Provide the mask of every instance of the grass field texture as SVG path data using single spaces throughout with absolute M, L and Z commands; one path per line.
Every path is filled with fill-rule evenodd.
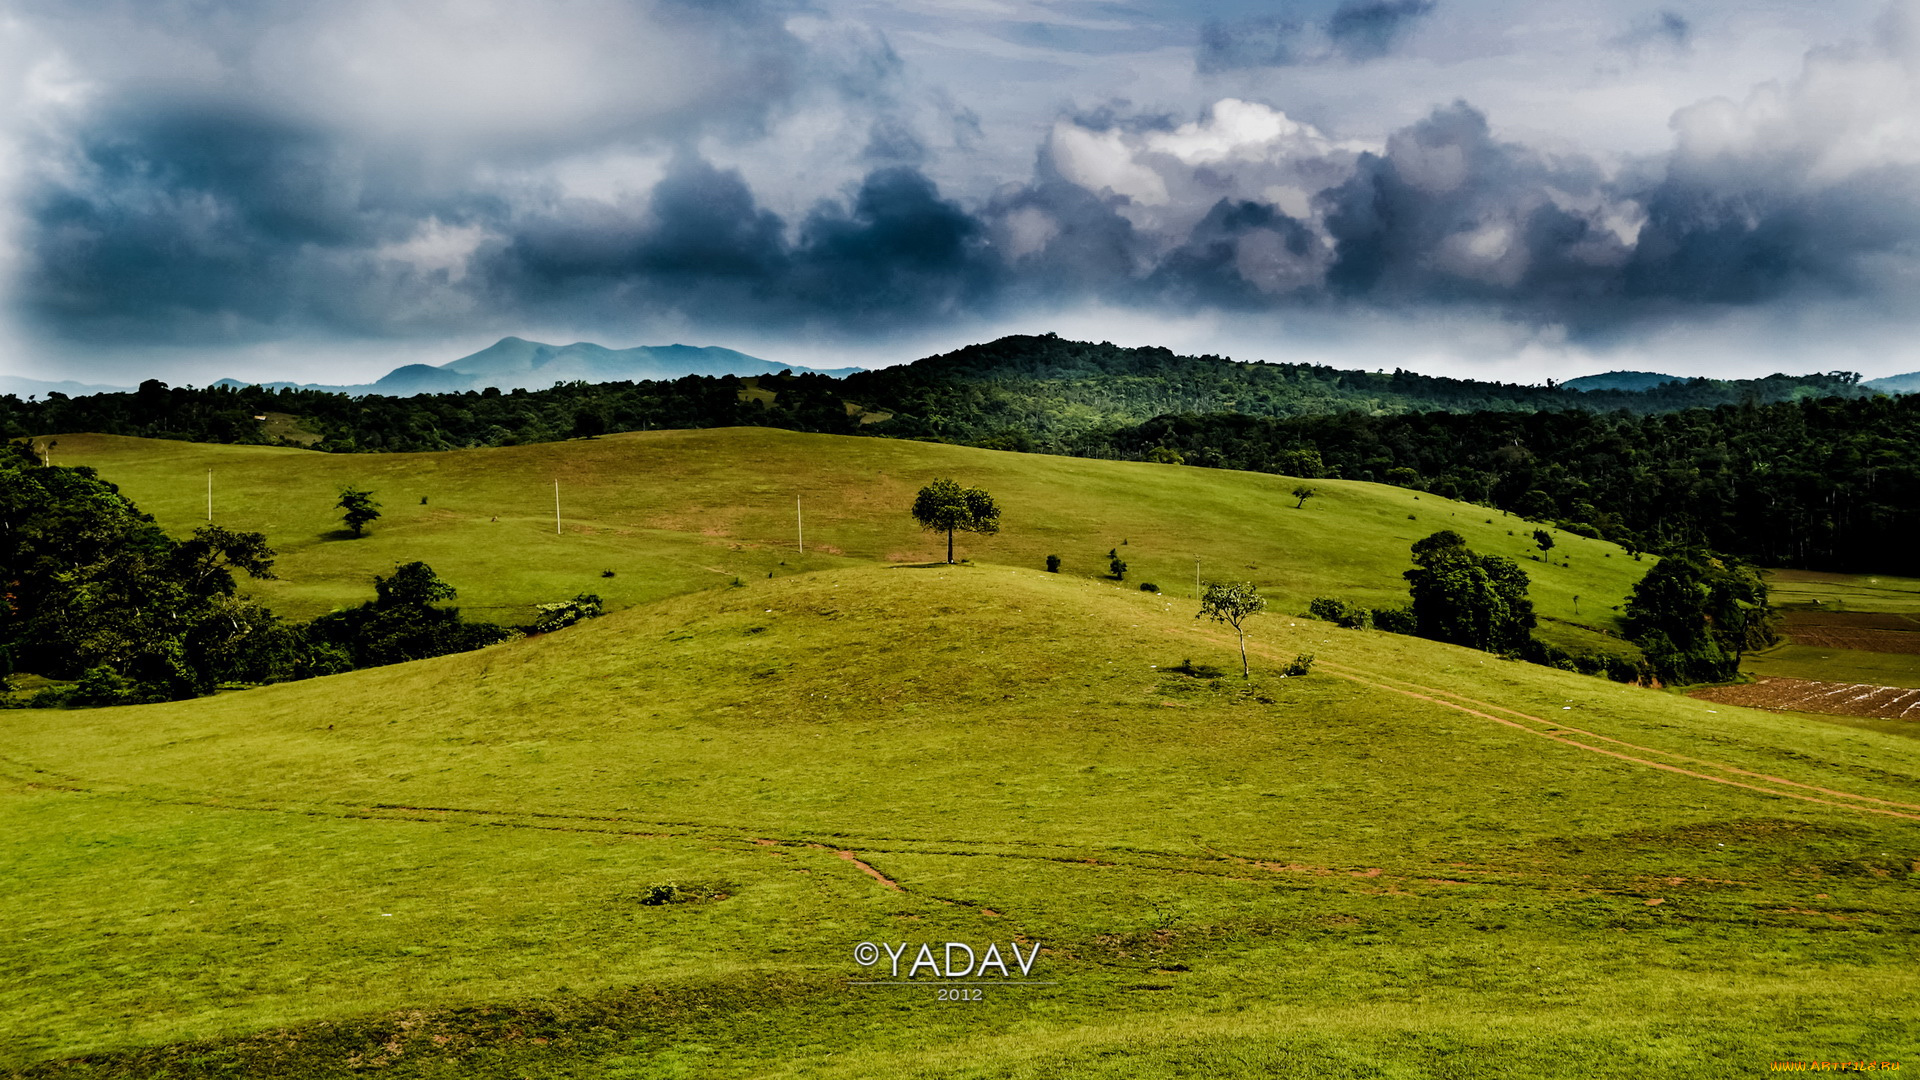
M 214 472 L 214 521 L 228 528 L 264 532 L 278 553 L 281 580 L 254 586 L 270 605 L 289 616 L 308 617 L 370 597 L 372 576 L 419 558 L 461 590 L 460 605 L 477 617 L 524 622 L 531 604 L 596 591 L 617 608 L 743 579 L 862 564 L 945 558 L 945 537 L 919 531 L 907 512 L 919 487 L 941 475 L 990 491 L 1004 509 L 998 537 L 959 536 L 959 556 L 1037 568 L 1056 553 L 1068 575 L 1104 576 L 1111 549 L 1128 561 L 1127 585 L 1151 581 L 1169 594 L 1192 595 L 1196 567 L 1204 580 L 1252 579 L 1294 611 L 1316 595 L 1334 595 L 1378 606 L 1404 604 L 1410 543 L 1441 529 L 1455 529 L 1478 551 L 1513 556 L 1529 574 L 1544 637 L 1571 648 L 1632 649 L 1595 631 L 1617 632 L 1617 607 L 1647 568 L 1613 545 L 1558 532 L 1551 562 L 1533 560 L 1532 523 L 1493 510 L 1379 484 L 1312 480 L 1319 494 L 1296 510 L 1290 478 L 1191 467 L 1026 455 L 936 444 L 741 428 L 625 434 L 563 443 L 433 454 L 354 455 L 77 435 L 60 436 L 56 460 L 93 466 L 169 529 L 182 535 L 206 521 L 206 474 Z M 385 514 L 362 539 L 345 538 L 333 503 L 347 484 L 374 490 Z M 561 531 L 555 531 L 554 481 L 560 486 Z
M 511 534 L 555 567 L 523 573 L 473 539 L 493 514 L 458 500 L 537 484 L 557 447 L 444 456 L 427 507 L 362 541 L 322 540 L 336 476 L 298 471 L 386 462 L 212 447 L 259 472 L 259 519 L 283 551 L 287 597 L 353 599 L 352 578 L 423 556 L 455 583 L 514 604 L 621 550 L 627 609 L 561 632 L 456 656 L 160 706 L 0 713 L 0 926 L 0 1068 L 31 1077 L 604 1077 L 1741 1076 L 1780 1060 L 1920 1060 L 1920 742 L 1883 728 L 1741 710 L 1287 614 L 1318 591 L 1385 600 L 1405 558 L 1406 513 L 1441 515 L 1486 551 L 1522 529 L 1484 511 L 1371 485 L 1330 485 L 1298 512 L 1273 478 L 792 435 L 691 433 L 566 444 L 597 462 L 574 477 L 610 509 L 543 548 L 533 506 Z M 1103 555 L 1121 532 L 1165 589 L 1191 551 L 1265 581 L 1285 601 L 1248 626 L 1254 678 L 1239 680 L 1232 632 L 1195 620 L 1192 600 L 1034 568 L 1046 553 Z M 941 1002 L 929 986 L 872 987 L 853 950 L 861 942 L 1039 946 L 1034 987 L 988 987 L 981 1001 Z M 924 478 L 949 473 L 1001 497 L 1008 531 L 962 541 L 975 566 L 916 566 L 934 547 L 899 510 Z M 1568 536 L 1567 618 L 1645 565 Z M 157 452 L 143 481 L 101 469 L 176 531 L 191 528 L 191 491 L 171 492 Z M 780 532 L 795 475 L 837 554 L 780 555 Z M 652 441 L 684 447 L 651 470 L 613 464 Z M 742 451 L 791 440 L 818 450 L 806 464 Z M 1309 676 L 1277 676 L 1301 652 L 1317 657 Z M 293 495 L 270 498 L 275 462 Z M 765 486 L 765 506 L 726 499 Z

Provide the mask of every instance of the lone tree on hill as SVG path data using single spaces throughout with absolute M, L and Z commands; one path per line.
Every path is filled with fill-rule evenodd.
M 1243 679 L 1251 677 L 1244 644 L 1244 621 L 1250 616 L 1264 609 L 1266 601 L 1257 594 L 1256 586 L 1249 582 L 1209 583 L 1201 599 L 1201 609 L 1195 617 L 1206 617 L 1234 628 L 1238 636 L 1243 665 Z
M 948 545 L 947 563 L 953 563 L 953 536 L 957 530 L 991 535 L 999 531 L 1000 509 L 990 494 L 978 488 L 962 488 L 953 479 L 941 478 L 920 489 L 911 510 L 912 515 L 925 531 L 946 532 Z
M 343 510 L 343 520 L 355 537 L 363 535 L 365 526 L 382 515 L 376 508 L 380 505 L 372 499 L 372 492 L 346 487 L 341 490 L 336 508 Z
M 1317 495 L 1317 490 L 1305 484 L 1296 486 L 1290 494 L 1297 499 L 1296 509 L 1302 508 L 1306 500 Z
M 1533 531 L 1533 537 L 1542 554 L 1543 560 L 1554 545 L 1554 539 L 1549 531 L 1542 529 Z

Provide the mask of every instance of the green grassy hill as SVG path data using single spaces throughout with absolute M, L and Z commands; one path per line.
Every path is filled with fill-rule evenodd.
M 634 1077 L 1646 1076 L 1761 1072 L 1769 1060 L 1912 1059 L 1920 1048 L 1920 940 L 1920 743 L 1909 737 L 1732 709 L 1404 638 L 1268 614 L 1250 623 L 1255 679 L 1194 677 L 1174 668 L 1234 663 L 1233 637 L 1193 618 L 1191 603 L 1098 581 L 992 564 L 967 567 L 860 566 L 686 593 L 549 635 L 455 656 L 173 704 L 72 712 L 0 712 L 1 895 L 0 1059 L 27 1076 Z M 1180 477 L 1198 488 L 1195 535 L 1226 548 L 1234 477 L 1066 462 L 1086 480 L 1049 498 L 1022 459 L 931 447 L 1004 496 L 1010 525 L 991 555 L 1024 564 L 1062 539 L 1126 527 L 1136 547 L 1180 538 L 1176 510 L 1149 511 Z M 981 1001 L 939 1002 L 932 987 L 864 986 L 858 943 L 1041 947 L 1031 987 L 989 987 Z M 742 484 L 683 457 L 681 478 L 617 484 L 602 466 L 602 492 L 685 490 L 676 513 L 709 498 L 738 555 L 773 560 L 783 491 L 763 510 L 726 510 L 713 485 Z M 1349 484 L 1271 522 L 1353 519 L 1356 537 L 1386 550 L 1397 492 Z M 875 515 L 842 517 L 842 549 L 924 558 L 928 543 Z M 1278 583 L 1313 529 L 1301 523 L 1271 540 L 1259 572 Z M 462 549 L 469 519 L 435 527 L 425 515 L 387 530 Z M 789 469 L 858 506 L 820 461 Z M 885 457 L 880 506 L 917 483 Z M 1097 516 L 1100 469 L 1131 502 Z M 1279 679 L 1277 668 L 1302 651 L 1318 657 L 1312 675 Z M 480 490 L 501 472 L 475 468 L 439 492 Z M 637 456 L 642 438 L 585 448 Z M 1061 531 L 1020 541 L 1022 520 Z
M 1201 468 L 1017 454 L 937 444 L 739 428 L 627 434 L 574 442 L 431 454 L 347 455 L 80 435 L 60 436 L 56 461 L 92 465 L 168 528 L 182 536 L 206 520 L 207 471 L 213 469 L 215 521 L 229 528 L 262 531 L 279 553 L 280 581 L 254 586 L 283 614 L 304 618 L 370 597 L 372 576 L 405 561 L 424 560 L 461 591 L 460 604 L 477 617 L 524 622 L 531 604 L 591 590 L 618 608 L 748 578 L 883 562 L 916 562 L 945 557 L 944 538 L 918 531 L 907 512 L 917 488 L 940 475 L 989 490 L 1005 511 L 1001 535 L 958 538 L 961 556 L 1036 568 L 1057 553 L 1068 575 L 1104 576 L 1112 549 L 1130 564 L 1126 583 L 1153 582 L 1168 594 L 1191 596 L 1196 554 L 1206 580 L 1252 579 L 1295 612 L 1316 595 L 1335 595 L 1376 605 L 1403 604 L 1410 543 L 1444 527 L 1459 531 L 1476 550 L 1516 557 L 1530 575 L 1544 638 L 1569 647 L 1631 648 L 1598 633 L 1617 629 L 1613 610 L 1651 563 L 1637 563 L 1612 544 L 1558 532 L 1552 563 L 1531 561 L 1533 524 L 1500 512 L 1380 484 L 1331 480 L 1311 481 L 1319 494 L 1296 510 L 1290 478 Z M 347 483 L 374 490 L 385 515 L 363 539 L 345 539 L 333 502 Z M 803 513 L 806 551 L 796 551 L 795 500 Z M 561 530 L 555 534 L 554 481 L 560 484 Z

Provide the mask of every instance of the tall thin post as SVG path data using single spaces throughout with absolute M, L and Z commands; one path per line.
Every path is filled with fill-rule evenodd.
M 804 533 L 802 509 L 800 497 L 796 497 L 796 521 L 798 554 L 804 554 Z
M 210 524 L 213 519 L 213 470 L 209 468 L 207 474 L 207 519 Z
M 556 535 L 561 535 L 561 521 L 560 488 L 557 478 L 554 483 L 556 526 Z

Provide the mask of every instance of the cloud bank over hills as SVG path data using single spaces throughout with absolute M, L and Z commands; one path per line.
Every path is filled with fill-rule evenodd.
M 833 346 L 982 336 L 985 328 L 1124 310 L 1141 326 L 1202 319 L 1230 338 L 1339 351 L 1454 335 L 1460 353 L 1762 350 L 1767 371 L 1798 349 L 1813 367 L 1852 367 L 1912 335 L 1920 244 L 1920 3 L 1833 9 L 1817 28 L 1731 6 L 1678 13 L 1617 5 L 1460 6 L 1434 0 L 1347 0 L 1279 18 L 1248 5 L 1011 3 L 995 6 L 644 2 L 244 4 L 134 5 L 15 2 L 3 46 L 19 74 L 12 84 L 6 263 L 13 335 L 67 370 L 13 368 L 36 378 L 93 376 L 153 346 L 241 353 L 262 343 L 424 340 L 550 326 L 596 336 L 725 336 L 761 353 L 781 339 Z M 1799 55 L 1770 80 L 1707 85 Z M 1886 371 L 1916 367 L 1912 354 L 1887 358 Z

